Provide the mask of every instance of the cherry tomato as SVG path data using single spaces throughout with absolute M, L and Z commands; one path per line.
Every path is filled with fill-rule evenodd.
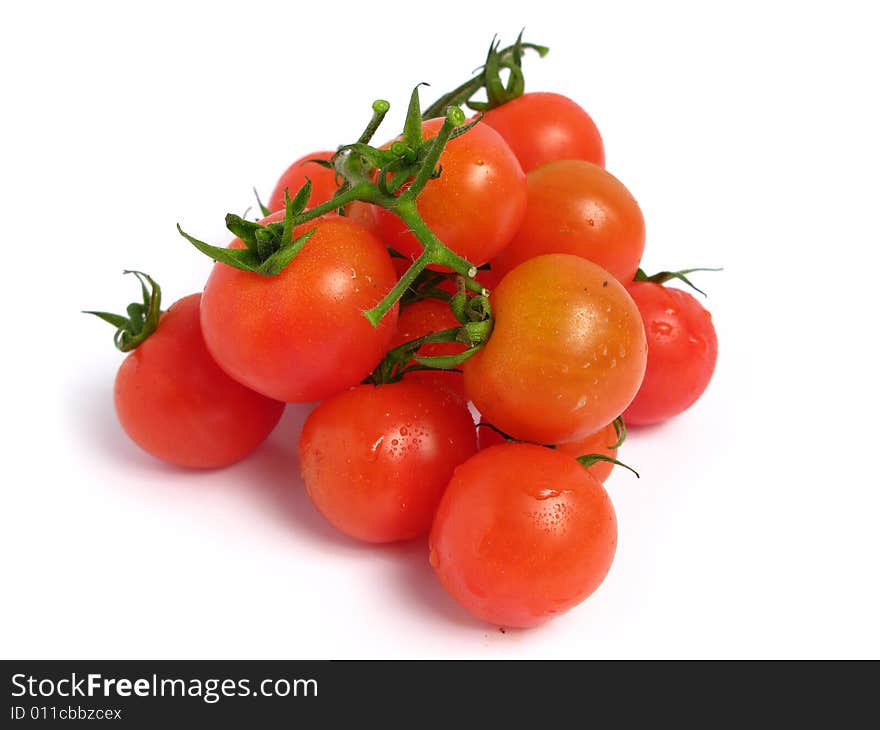
M 636 396 L 624 414 L 626 422 L 635 425 L 645 425 L 659 422 L 679 414 L 691 406 L 704 392 L 713 374 L 717 358 L 718 344 L 711 316 L 692 295 L 684 291 L 649 282 L 633 282 L 628 288 L 643 318 L 648 344 L 647 366 L 643 383 Z
M 273 277 L 242 271 L 221 263 L 215 264 L 205 288 L 202 309 L 202 326 L 208 348 L 221 367 L 233 378 L 267 396 L 286 402 L 308 402 L 324 398 L 362 381 L 384 355 L 396 328 L 397 312 L 396 305 L 374 329 L 362 312 L 376 306 L 397 281 L 390 258 L 381 242 L 361 226 L 333 214 L 302 225 L 294 233 L 294 237 L 314 228 L 315 232 L 289 266 Z M 282 219 L 284 212 L 277 212 L 263 222 Z M 238 238 L 230 246 L 244 247 Z
M 613 458 L 617 458 L 618 449 L 610 447 L 618 442 L 617 433 L 612 423 L 595 433 L 582 439 L 556 446 L 557 451 L 567 454 L 575 458 L 590 454 L 599 454 Z M 498 431 L 482 425 L 478 430 L 478 444 L 480 451 L 496 445 L 510 443 Z M 598 461 L 585 469 L 600 483 L 604 483 L 614 467 L 614 463 L 603 461 Z
M 615 512 L 604 487 L 572 458 L 542 446 L 520 443 L 500 445 L 484 450 L 457 468 L 441 501 L 430 535 L 430 561 L 446 590 L 472 614 L 490 623 L 518 627 L 531 627 L 569 610 L 593 593 L 609 571 L 616 549 L 617 531 Z
M 484 419 L 516 439 L 545 444 L 557 444 L 586 437 L 614 420 L 629 405 L 644 375 L 647 347 L 639 310 L 622 285 L 598 265 L 580 257 L 564 254 L 551 254 L 530 259 L 507 274 L 490 296 L 495 319 L 494 329 L 486 345 L 463 365 L 466 391 Z
M 477 266 L 487 262 L 507 245 L 519 227 L 525 213 L 527 194 L 525 176 L 518 162 L 508 146 L 497 132 L 484 124 L 478 124 L 466 133 L 450 141 L 441 155 L 438 166 L 443 169 L 439 178 L 429 181 L 417 199 L 417 207 L 426 224 L 440 240 L 455 252 Z M 401 220 L 389 210 L 377 208 L 375 212 L 381 236 L 385 244 L 414 260 L 422 251 L 422 246 Z M 426 138 L 434 138 L 442 125 L 442 119 L 425 121 L 423 128 Z
M 464 402 L 445 390 L 414 382 L 401 382 L 378 386 L 362 385 L 339 394 L 319 405 L 308 417 L 300 438 L 299 447 L 302 476 L 311 499 L 319 511 L 338 529 L 355 538 L 370 542 L 388 542 L 408 539 L 426 533 L 430 527 L 438 503 L 456 466 L 468 459 L 477 449 L 474 423 Z
M 115 408 L 122 426 L 131 439 L 154 457 L 175 465 L 198 468 L 216 468 L 229 465 L 245 457 L 266 439 L 281 417 L 285 405 L 248 389 L 225 374 L 212 359 L 204 343 L 199 320 L 201 294 L 193 294 L 178 301 L 162 314 L 157 330 L 125 358 L 118 371 L 114 391 Z
M 390 349 L 428 334 L 460 326 L 448 303 L 434 298 L 426 298 L 408 304 L 400 310 L 396 332 L 390 344 Z M 405 375 L 405 379 L 447 388 L 466 401 L 462 372 L 435 370 L 416 370 Z M 466 349 L 466 345 L 459 343 L 429 343 L 420 348 L 416 354 L 423 357 L 460 354 Z
M 335 152 L 327 151 L 319 151 L 304 156 L 292 163 L 279 179 L 269 199 L 268 207 L 271 212 L 276 212 L 284 209 L 285 205 L 284 194 L 286 189 L 291 198 L 295 196 L 297 192 L 305 183 L 307 178 L 312 182 L 312 190 L 308 205 L 309 209 L 329 200 L 335 195 L 338 186 L 336 182 L 335 171 L 308 161 L 316 159 L 329 160 Z
M 584 160 L 601 166 L 605 164 L 604 146 L 599 132 L 591 117 L 578 104 L 566 97 L 555 93 L 535 92 L 526 94 L 485 113 L 483 121 L 500 133 L 516 155 L 524 171 L 528 172 L 545 163 L 560 160 Z
M 503 274 L 529 258 L 546 253 L 566 253 L 578 255 L 595 262 L 610 272 L 625 285 L 632 281 L 640 262 L 645 242 L 645 227 L 642 213 L 635 199 L 620 181 L 601 167 L 587 162 L 571 160 L 548 163 L 528 173 L 528 208 L 521 227 L 509 245 L 493 261 L 491 265 Z

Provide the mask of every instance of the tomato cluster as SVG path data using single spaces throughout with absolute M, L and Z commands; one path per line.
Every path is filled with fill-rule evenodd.
M 227 215 L 232 241 L 222 248 L 180 233 L 215 261 L 202 294 L 191 294 L 162 312 L 160 289 L 152 278 L 137 271 L 143 300 L 129 306 L 126 316 L 93 311 L 116 328 L 117 347 L 128 353 L 115 381 L 115 406 L 121 424 L 133 441 L 158 459 L 188 468 L 221 468 L 247 456 L 271 433 L 287 403 L 316 403 L 298 438 L 302 481 L 316 509 L 335 527 L 356 540 L 379 543 L 428 537 L 428 560 L 450 595 L 480 619 L 506 626 L 532 626 L 567 611 L 595 591 L 611 567 L 617 540 L 616 514 L 603 484 L 610 474 L 629 425 L 658 423 L 690 407 L 706 388 L 714 368 L 718 345 L 710 316 L 692 295 L 663 284 L 689 271 L 646 276 L 639 267 L 645 243 L 645 222 L 634 196 L 604 167 L 605 151 L 596 124 L 578 104 L 560 94 L 522 93 L 520 61 L 525 50 L 547 51 L 520 41 L 505 50 L 494 44 L 482 73 L 422 114 L 415 89 L 403 133 L 382 146 L 370 145 L 389 104 L 377 100 L 369 127 L 356 143 L 302 156 L 281 176 L 259 221 Z M 461 103 L 483 113 L 466 118 Z M 484 87 L 489 101 L 471 100 Z M 511 72 L 507 86 L 499 78 L 503 68 Z

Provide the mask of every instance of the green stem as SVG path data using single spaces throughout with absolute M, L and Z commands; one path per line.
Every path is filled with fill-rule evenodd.
M 358 143 L 363 144 L 369 143 L 375 133 L 390 109 L 390 103 L 384 99 L 379 99 L 374 102 L 372 107 L 373 111 L 373 117 L 358 140 Z
M 421 116 L 425 120 L 442 116 L 448 107 L 467 104 L 473 96 L 486 86 L 487 81 L 485 64 L 475 76 L 441 97 L 425 110 Z M 500 66 L 509 67 L 509 63 L 518 64 L 519 59 L 515 55 L 525 49 L 536 51 L 542 57 L 546 55 L 549 49 L 540 45 L 518 41 L 514 44 L 501 50 L 494 50 Z
M 377 326 L 386 313 L 390 310 L 403 294 L 413 283 L 420 273 L 431 263 L 431 252 L 426 248 L 403 275 L 392 289 L 382 300 L 379 304 L 364 313 L 366 317 L 374 327 Z
M 448 248 L 423 221 L 414 201 L 398 199 L 398 204 L 395 210 L 396 213 L 420 242 L 430 256 L 428 263 L 444 266 L 456 272 L 464 277 L 466 287 L 475 293 L 484 294 L 485 290 L 474 278 L 478 272 L 477 268 L 471 263 Z
M 292 226 L 293 228 L 320 217 L 325 214 L 336 210 L 356 200 L 365 200 L 372 201 L 373 197 L 372 186 L 368 183 L 361 183 L 354 186 L 323 203 L 308 210 L 304 211 L 292 219 Z

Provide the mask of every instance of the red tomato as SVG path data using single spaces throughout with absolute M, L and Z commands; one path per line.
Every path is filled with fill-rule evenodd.
M 438 503 L 455 467 L 470 457 L 477 450 L 474 424 L 466 405 L 447 391 L 418 383 L 402 381 L 394 384 L 376 386 L 362 385 L 339 394 L 319 405 L 307 419 L 300 438 L 299 447 L 302 476 L 311 499 L 320 512 L 338 529 L 355 538 L 370 542 L 388 542 L 412 538 L 428 532 Z
M 334 196 L 338 187 L 336 182 L 335 171 L 308 161 L 313 159 L 328 160 L 336 153 L 329 151 L 320 151 L 303 156 L 297 160 L 283 173 L 271 195 L 267 206 L 272 213 L 285 209 L 284 193 L 286 189 L 292 199 L 308 178 L 312 184 L 312 190 L 308 205 L 311 208 L 329 200 Z
M 568 456 L 538 445 L 518 443 L 496 446 L 481 452 L 457 468 L 441 501 L 430 535 L 430 561 L 447 591 L 470 613 L 490 623 L 529 628 L 573 608 L 596 590 L 610 569 L 616 548 L 617 531 L 615 511 L 604 488 L 582 466 Z
M 427 298 L 410 303 L 402 308 L 399 315 L 397 330 L 390 344 L 390 349 L 428 334 L 461 326 L 451 310 L 449 303 L 433 298 Z M 405 379 L 447 388 L 466 401 L 462 372 L 435 370 L 425 370 L 408 373 Z M 466 345 L 459 343 L 431 343 L 422 346 L 417 353 L 421 357 L 459 354 L 466 349 Z
M 485 113 L 483 120 L 502 135 L 518 159 L 524 171 L 528 172 L 545 163 L 558 160 L 584 160 L 604 167 L 605 161 L 604 146 L 599 132 L 591 117 L 577 104 L 569 98 L 555 93 L 537 92 L 526 94 Z
M 636 396 L 624 414 L 627 424 L 640 425 L 656 423 L 677 415 L 691 406 L 704 392 L 713 374 L 717 357 L 718 343 L 711 316 L 692 295 L 682 290 L 648 282 L 636 282 L 627 287 L 643 318 L 648 344 L 647 366 L 643 383 Z
M 556 444 L 583 438 L 608 424 L 626 408 L 639 388 L 645 369 L 647 347 L 640 312 L 622 285 L 598 265 L 574 255 L 552 254 L 528 260 L 506 275 L 490 297 L 495 319 L 494 329 L 486 345 L 463 365 L 466 391 L 485 420 L 517 439 L 544 444 Z
M 242 271 L 221 263 L 215 264 L 205 288 L 202 309 L 202 326 L 208 348 L 221 367 L 236 380 L 270 397 L 286 402 L 308 402 L 324 398 L 363 381 L 383 356 L 397 325 L 396 305 L 375 329 L 362 313 L 379 303 L 397 281 L 390 258 L 381 242 L 362 227 L 340 216 L 332 215 L 302 225 L 294 233 L 294 237 L 314 228 L 315 232 L 295 258 L 278 276 L 270 277 Z M 282 219 L 284 212 L 278 212 L 262 222 Z M 244 247 L 238 238 L 230 246 Z
M 456 253 L 478 266 L 488 261 L 507 245 L 519 227 L 526 209 L 527 190 L 524 173 L 515 157 L 499 134 L 485 124 L 477 124 L 474 128 L 449 142 L 438 161 L 443 171 L 438 179 L 430 180 L 418 198 L 417 207 L 426 224 L 440 240 Z M 385 244 L 414 260 L 422 251 L 421 244 L 396 215 L 386 209 L 376 208 L 377 225 Z M 423 128 L 426 138 L 434 138 L 442 125 L 442 119 L 425 121 Z
M 625 285 L 631 282 L 638 268 L 645 244 L 645 228 L 643 216 L 636 200 L 619 180 L 599 166 L 584 161 L 559 161 L 544 165 L 528 173 L 528 208 L 521 227 L 509 246 L 493 260 L 492 266 L 503 274 L 529 258 L 546 253 L 569 253 L 591 260 L 606 269 Z
M 585 438 L 575 441 L 558 445 L 556 449 L 575 458 L 590 454 L 599 454 L 617 459 L 618 449 L 610 447 L 618 442 L 618 437 L 613 422 L 597 432 Z M 480 451 L 492 446 L 509 443 L 498 431 L 483 425 L 478 430 L 478 444 Z M 610 462 L 598 461 L 586 469 L 599 483 L 604 483 L 612 471 L 614 464 Z
M 199 318 L 201 294 L 193 294 L 178 301 L 162 314 L 156 331 L 126 357 L 118 371 L 114 391 L 115 406 L 121 425 L 135 443 L 156 458 L 179 466 L 199 468 L 215 468 L 229 465 L 245 457 L 266 439 L 281 417 L 283 404 L 258 394 L 232 379 L 221 370 L 210 356 L 203 340 Z

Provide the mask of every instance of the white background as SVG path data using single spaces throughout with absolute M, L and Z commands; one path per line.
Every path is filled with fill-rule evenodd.
M 880 657 L 878 566 L 877 386 L 878 164 L 877 42 L 867 3 L 608 3 L 459 3 L 430 3 L 267 3 L 6 3 L 0 12 L 2 77 L 3 389 L 2 585 L 0 651 L 6 658 L 673 657 Z M 620 523 L 619 553 L 607 581 L 585 604 L 540 629 L 505 633 L 472 620 L 445 595 L 427 564 L 425 544 L 366 548 L 335 534 L 312 509 L 298 479 L 294 445 L 306 407 L 292 407 L 272 439 L 244 463 L 221 473 L 183 473 L 157 464 L 129 443 L 116 425 L 110 390 L 121 356 L 112 348 L 110 327 L 77 313 L 81 308 L 120 308 L 136 290 L 122 268 L 141 268 L 159 277 L 169 301 L 201 288 L 211 264 L 175 234 L 175 222 L 210 242 L 224 243 L 223 214 L 250 206 L 252 184 L 267 195 L 283 167 L 303 153 L 354 140 L 378 96 L 396 104 L 382 138 L 396 131 L 412 84 L 429 80 L 437 93 L 455 85 L 480 63 L 493 32 L 510 41 L 524 24 L 529 38 L 553 47 L 546 60 L 527 60 L 529 89 L 565 92 L 590 111 L 605 136 L 608 167 L 630 187 L 644 208 L 648 231 L 646 269 L 723 264 L 724 273 L 703 275 L 722 348 L 715 378 L 701 403 L 676 421 L 632 435 L 621 456 L 643 472 L 640 482 L 620 471 L 608 483 Z

